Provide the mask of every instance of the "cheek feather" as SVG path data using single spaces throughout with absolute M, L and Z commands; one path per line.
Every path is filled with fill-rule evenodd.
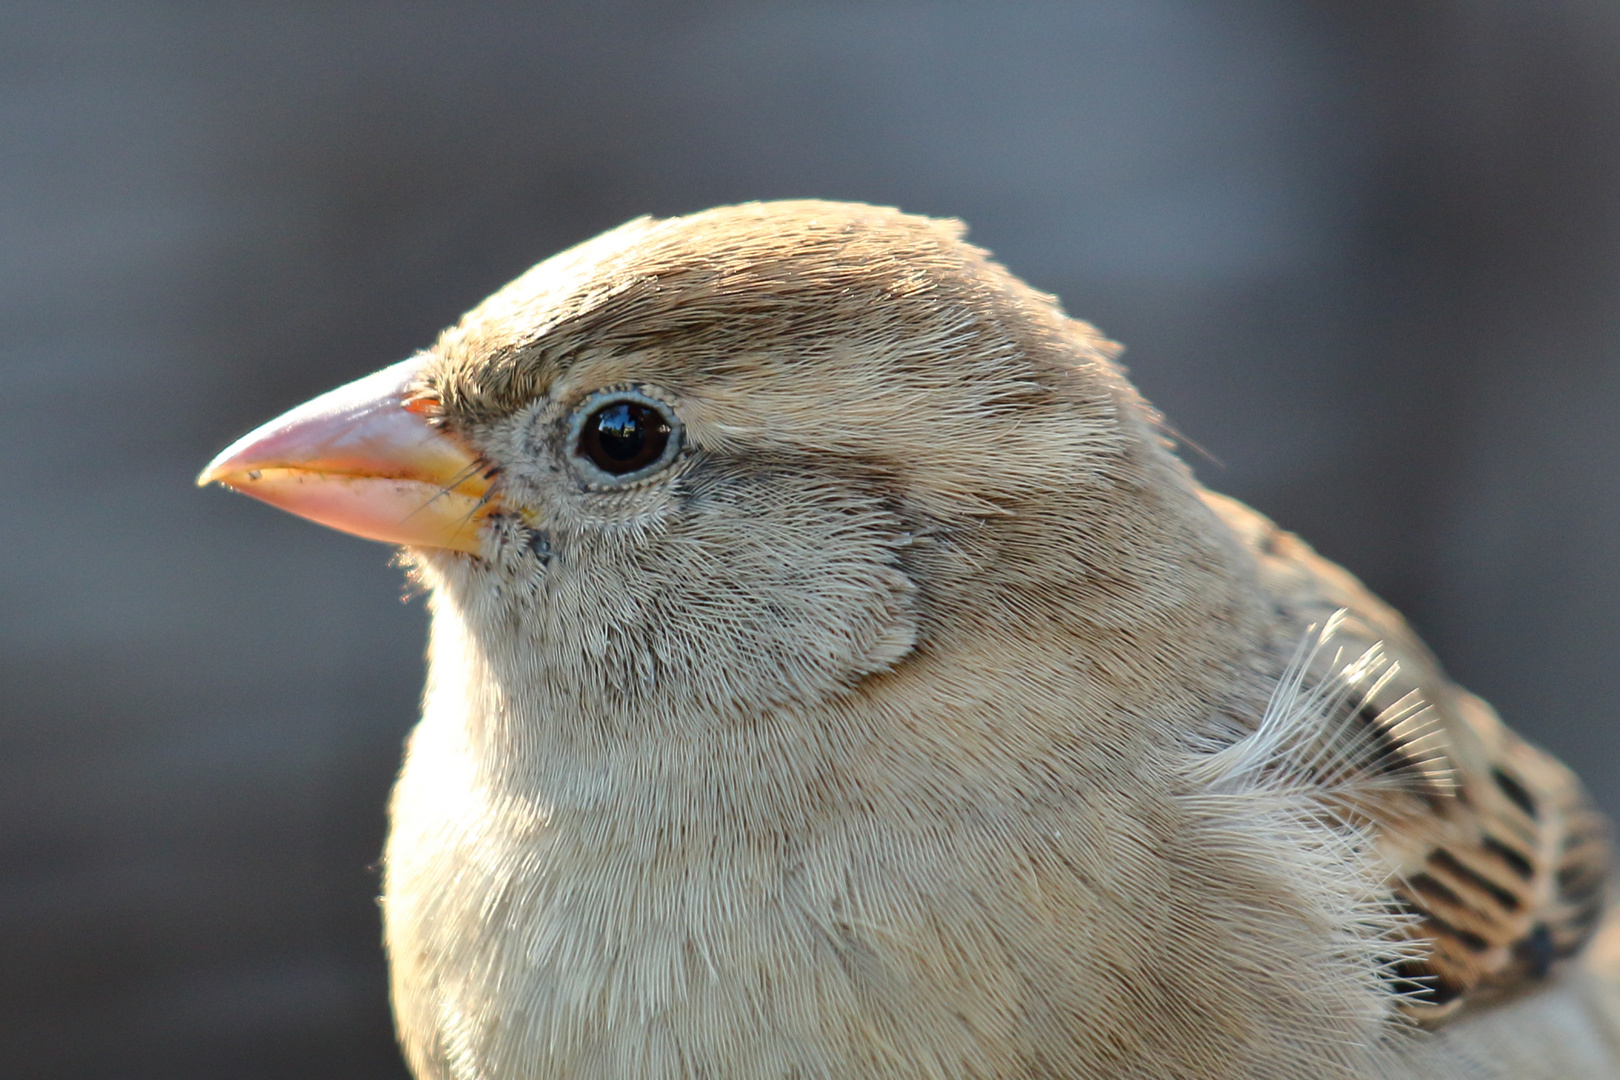
M 656 714 L 696 724 L 727 723 L 786 707 L 808 706 L 902 660 L 918 642 L 917 590 L 901 559 L 914 538 L 883 497 L 786 459 L 717 459 L 694 455 L 678 479 L 654 492 L 570 493 L 553 501 L 545 531 L 506 515 L 492 521 L 484 560 L 443 575 L 441 588 L 491 654 L 510 657 L 506 679 L 533 682 L 568 713 L 623 718 Z

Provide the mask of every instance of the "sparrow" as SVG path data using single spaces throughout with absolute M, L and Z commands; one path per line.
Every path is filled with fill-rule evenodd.
M 419 1080 L 990 1078 L 1595 1078 L 1620 1076 L 1620 932 L 1603 933 L 1611 866 L 1605 826 L 1570 770 L 1509 732 L 1486 703 L 1451 682 L 1405 621 L 1346 572 L 1250 508 L 1200 487 L 1118 362 L 1119 348 L 965 241 L 962 225 L 864 205 L 790 200 L 633 221 L 541 263 L 474 308 L 422 353 L 298 407 L 232 444 L 199 477 L 358 536 L 397 544 L 432 613 L 424 704 L 391 803 L 382 904 L 398 1039 Z

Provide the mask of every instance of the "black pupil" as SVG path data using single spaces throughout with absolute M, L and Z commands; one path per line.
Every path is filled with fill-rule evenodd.
M 581 430 L 580 451 L 597 467 L 612 475 L 624 475 L 646 467 L 659 459 L 667 446 L 670 434 L 669 424 L 657 410 L 635 401 L 617 401 L 605 405 L 591 414 Z

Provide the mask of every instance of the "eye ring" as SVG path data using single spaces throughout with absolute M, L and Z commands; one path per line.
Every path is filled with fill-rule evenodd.
M 671 405 L 641 388 L 618 388 L 594 392 L 575 409 L 569 424 L 567 449 L 575 469 L 593 486 L 622 487 L 650 478 L 671 464 L 683 448 L 684 429 Z

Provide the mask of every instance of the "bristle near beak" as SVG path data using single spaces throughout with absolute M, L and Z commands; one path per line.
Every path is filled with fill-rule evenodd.
M 487 511 L 488 480 L 477 458 L 451 437 L 437 430 L 409 408 L 407 397 L 420 361 L 412 358 L 321 395 L 250 432 L 220 453 L 197 478 L 199 486 L 215 482 L 322 524 L 366 538 L 405 545 L 438 547 L 478 553 L 478 529 Z

